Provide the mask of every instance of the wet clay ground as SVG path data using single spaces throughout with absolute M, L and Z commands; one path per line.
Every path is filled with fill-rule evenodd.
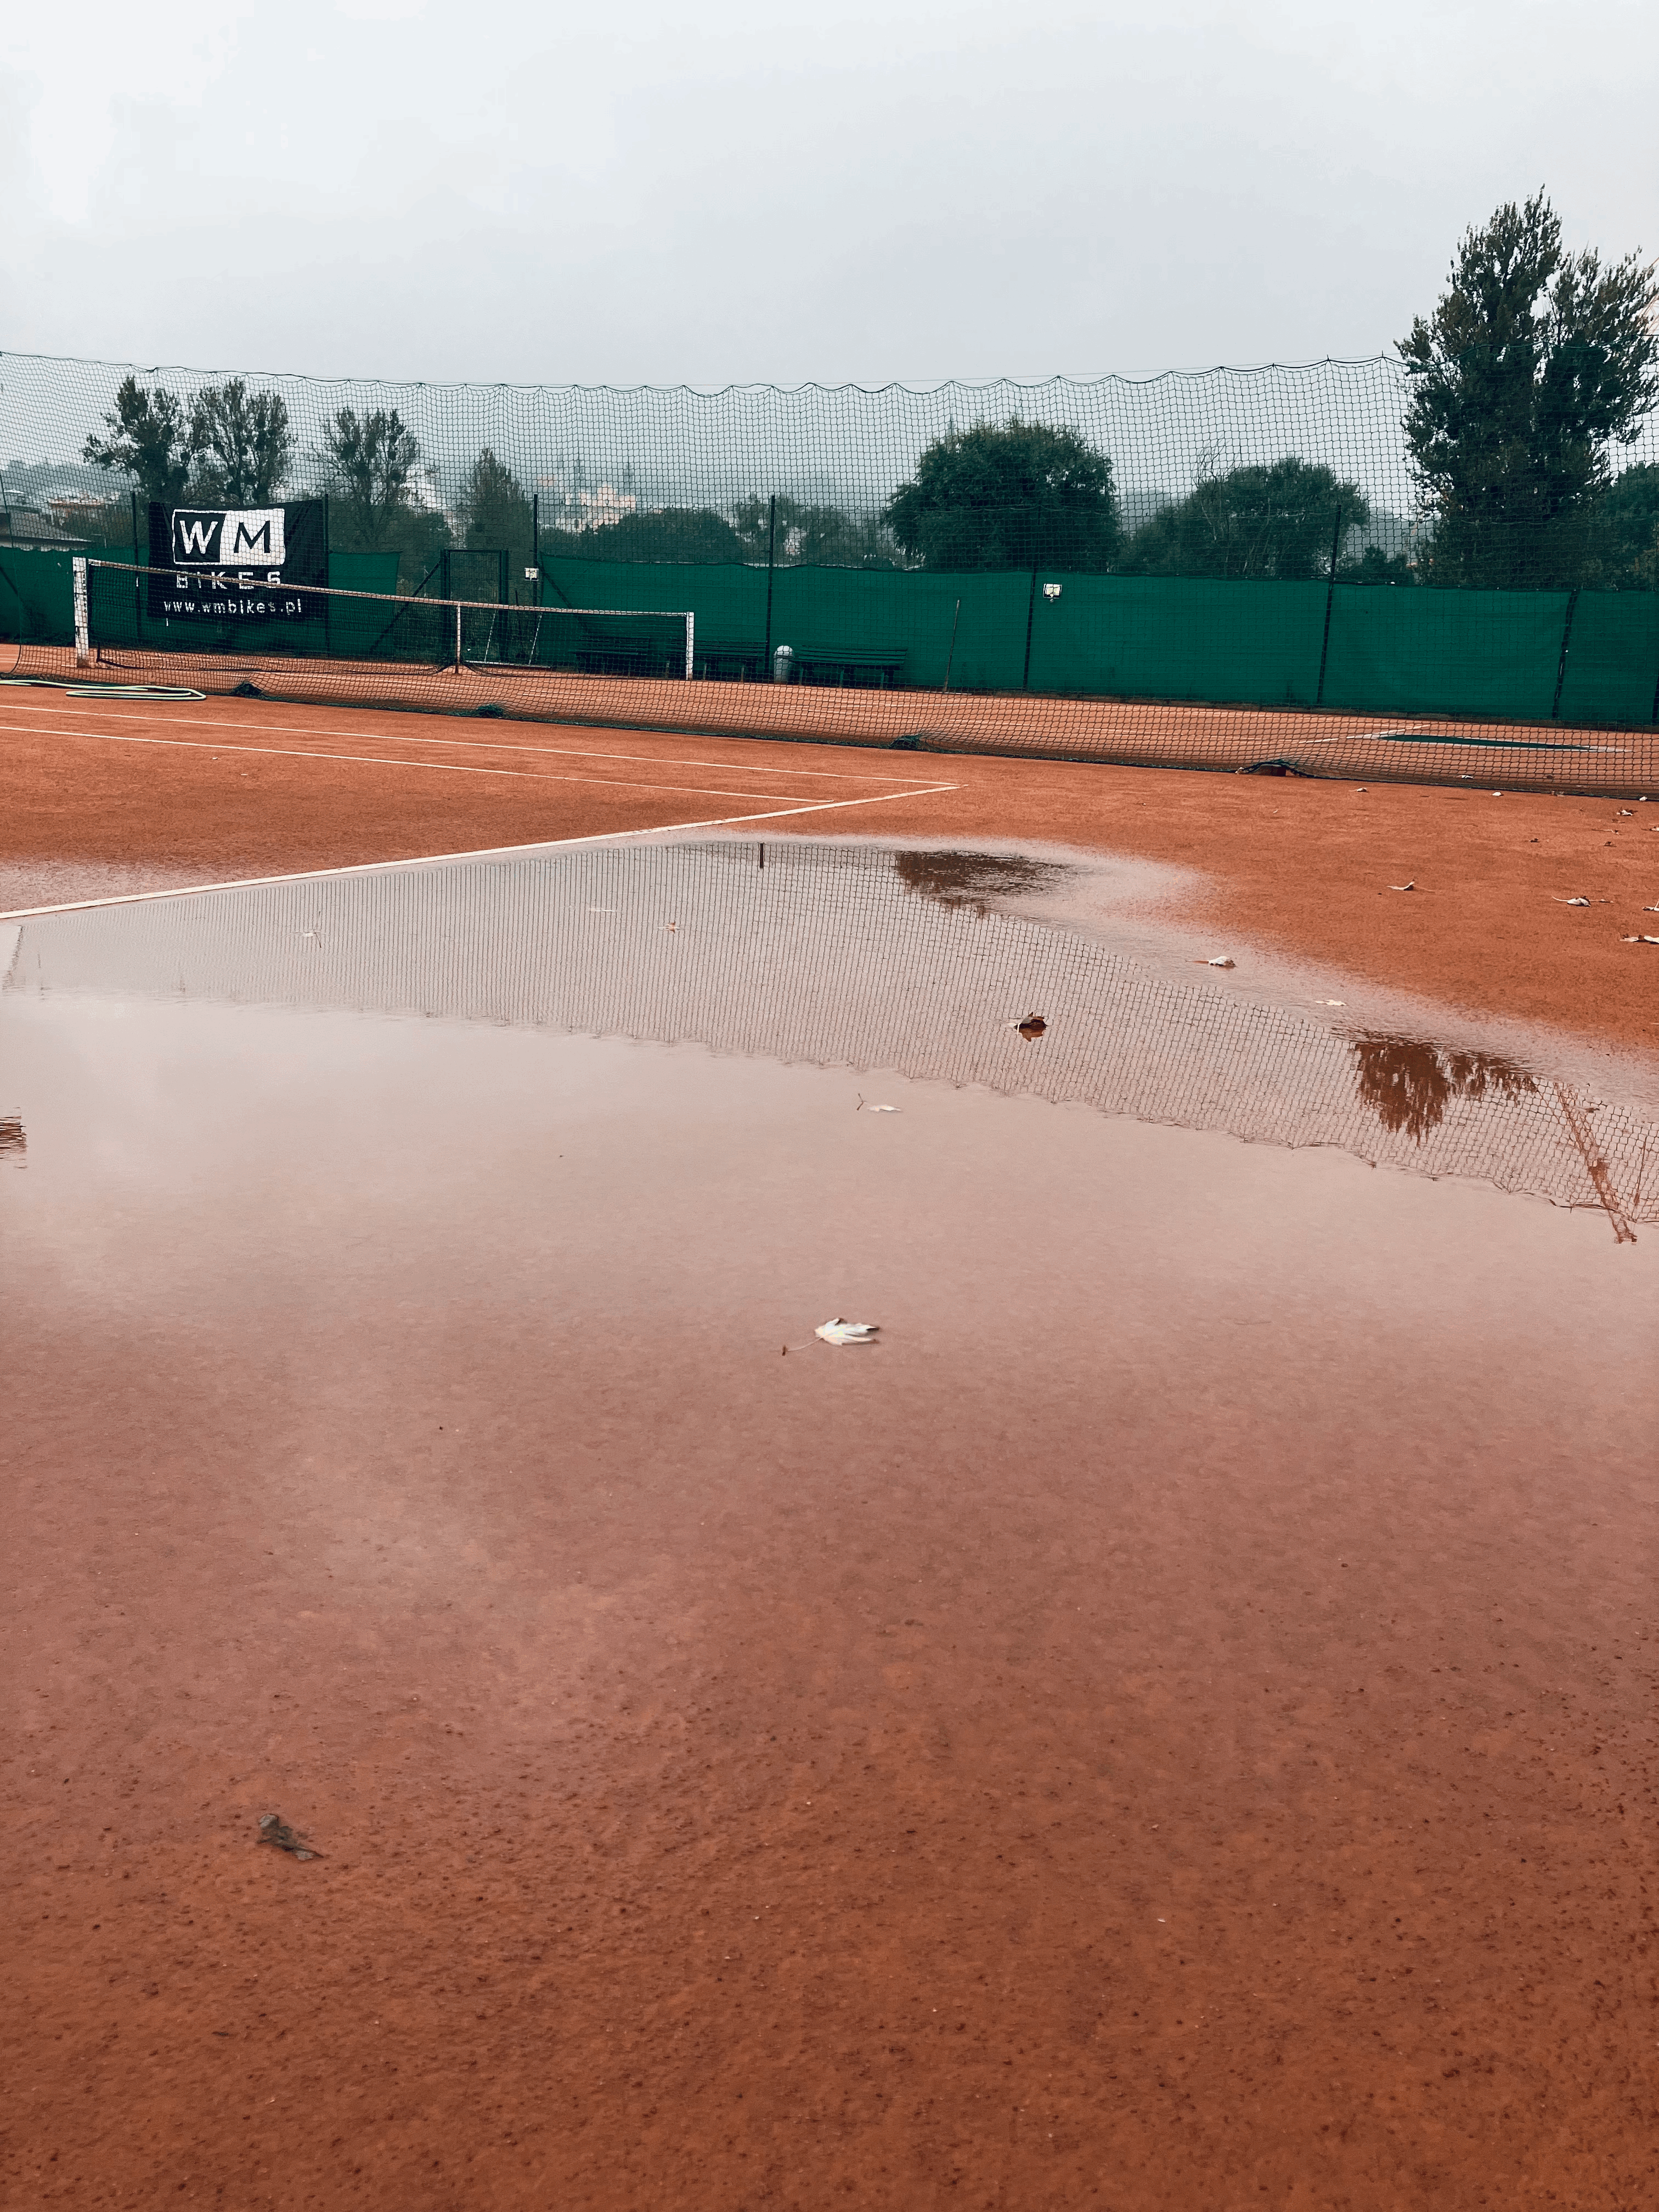
M 493 2208 L 1646 2208 L 1659 2191 L 1659 2003 L 1655 2001 L 1654 1237 L 1616 1246 L 1604 1215 L 982 1091 L 478 1024 L 13 991 L 0 996 L 0 1106 L 27 1139 L 0 1158 L 7 1276 L 3 1654 L 15 1724 L 3 1799 L 9 1963 L 0 2198 L 11 2204 Z M 1611 908 L 1534 910 L 1534 834 L 1568 890 L 1634 901 L 1643 809 L 1134 772 L 951 761 L 955 792 L 880 806 L 880 829 L 1006 836 L 1021 804 L 1042 835 L 1189 861 L 1219 845 L 1212 913 L 1268 913 L 1294 950 L 1373 910 L 1372 972 L 1422 990 L 1447 976 L 1597 1037 L 1644 1041 L 1590 936 Z M 520 822 L 526 799 L 416 802 L 381 769 L 343 829 L 325 817 L 310 763 L 211 762 L 165 774 L 101 767 L 56 788 L 13 736 L 5 755 L 32 819 L 87 825 L 74 865 L 170 866 L 314 841 Z M 1365 875 L 1380 845 L 1395 881 L 1463 855 L 1455 933 Z M 834 1311 L 882 1323 L 879 1347 L 831 1350 L 810 1333 Z M 1494 908 L 1559 952 L 1534 975 L 1493 923 Z M 302 1863 L 257 1840 L 274 1810 L 323 1854 Z M 1327 887 L 1273 908 L 1279 854 Z M 125 790 L 128 844 L 96 825 Z
M 1648 803 L 1270 778 L 590 731 L 215 699 L 197 704 L 76 702 L 35 690 L 0 692 L 0 905 L 11 909 L 148 888 L 768 813 L 751 832 L 1038 839 L 1181 863 L 1196 872 L 1176 910 L 1184 918 L 1469 1011 L 1548 1023 L 1597 1042 L 1652 1051 L 1659 1030 L 1659 947 L 1620 943 L 1625 935 L 1659 934 L 1659 856 Z
M 847 1073 L 444 1023 L 12 994 L 3 1034 L 30 1151 L 1 1193 L 9 1226 L 7 1674 L 22 1736 L 6 1796 L 8 2203 L 419 2207 L 1254 2206 L 1642 2208 L 1659 2186 L 1659 2038 L 1653 1984 L 1653 1245 L 1615 1248 L 1603 1217 L 1305 1154 L 888 1078 L 874 1118 Z M 831 1350 L 810 1333 L 833 1311 L 882 1322 L 878 1348 Z M 317 1843 L 305 1863 L 257 1841 L 272 1810 Z

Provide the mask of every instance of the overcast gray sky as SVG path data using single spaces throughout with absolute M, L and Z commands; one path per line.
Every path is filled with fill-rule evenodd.
M 626 0 L 626 4 L 398 0 L 214 0 L 208 7 L 13 3 L 0 36 L 5 117 L 0 153 L 0 348 L 193 366 L 518 382 L 927 381 L 945 375 L 1124 373 L 1382 351 L 1434 301 L 1459 234 L 1500 201 L 1547 185 L 1573 243 L 1659 253 L 1659 9 L 1648 0 Z

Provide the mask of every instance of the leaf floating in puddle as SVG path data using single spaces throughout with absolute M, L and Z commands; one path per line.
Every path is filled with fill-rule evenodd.
M 1044 1018 L 1036 1013 L 1030 1013 L 1022 1021 L 1012 1025 L 1024 1040 L 1029 1042 L 1040 1039 L 1046 1032 L 1048 1025 Z
M 874 1342 L 880 1325 L 852 1322 L 836 1317 L 814 1329 L 815 1336 L 830 1344 L 842 1345 Z
M 303 1835 L 296 1832 L 275 1812 L 260 1816 L 258 1823 L 260 1832 L 258 1841 L 289 1853 L 300 1860 L 308 1860 L 324 1856 L 310 1845 Z

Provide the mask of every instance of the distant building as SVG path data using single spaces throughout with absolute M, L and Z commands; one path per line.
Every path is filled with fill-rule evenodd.
M 65 526 L 64 522 L 22 507 L 0 507 L 0 545 L 15 550 L 39 550 L 64 552 L 83 550 L 92 541 L 83 532 Z

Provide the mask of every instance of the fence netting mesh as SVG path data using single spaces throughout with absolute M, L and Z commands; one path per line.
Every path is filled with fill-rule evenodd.
M 434 386 L 154 369 L 9 355 L 0 359 L 0 633 L 20 646 L 19 672 L 52 674 L 76 645 L 71 563 L 91 563 L 82 647 L 112 673 L 280 696 L 844 742 L 1636 792 L 1651 784 L 1659 702 L 1659 447 L 1651 428 L 1563 469 L 1498 447 L 1473 490 L 1427 482 L 1407 441 L 1408 372 L 1389 358 L 1127 380 L 719 390 Z

